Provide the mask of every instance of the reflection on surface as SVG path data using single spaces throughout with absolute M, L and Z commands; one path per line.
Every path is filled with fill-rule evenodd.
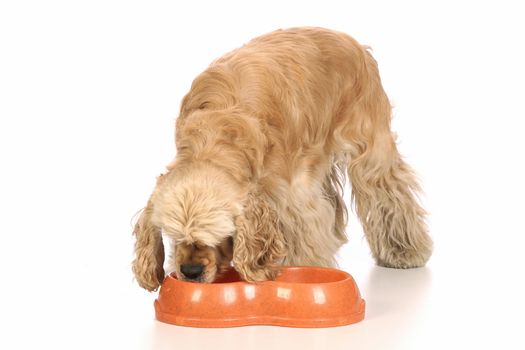
M 277 297 L 282 299 L 289 300 L 291 295 L 291 289 L 282 287 L 278 287 L 277 290 Z
M 202 294 L 202 290 L 200 289 L 196 289 L 193 293 L 191 297 L 191 301 L 194 302 L 199 302 Z
M 235 288 L 231 287 L 226 287 L 224 290 L 224 299 L 225 303 L 230 304 L 235 302 L 236 298 L 237 297 Z
M 253 285 L 246 285 L 244 289 L 245 298 L 248 300 L 251 300 L 255 298 L 255 286 Z
M 326 296 L 324 290 L 321 288 L 317 287 L 313 289 L 314 295 L 314 302 L 317 304 L 324 304 L 326 301 Z

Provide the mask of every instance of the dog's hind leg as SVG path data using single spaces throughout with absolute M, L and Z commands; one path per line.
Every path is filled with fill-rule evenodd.
M 362 224 L 373 255 L 379 265 L 388 267 L 407 268 L 423 266 L 431 255 L 432 245 L 424 220 L 425 212 L 417 201 L 416 195 L 419 190 L 416 178 L 409 167 L 400 157 L 393 142 L 389 145 L 377 141 L 364 152 L 355 155 L 349 166 L 348 171 L 352 186 L 352 198 L 356 208 L 357 214 Z
M 430 257 L 432 250 L 432 241 L 428 234 L 425 219 L 425 212 L 418 202 L 417 194 L 420 190 L 416 177 L 408 165 L 404 162 L 397 149 L 394 136 L 390 130 L 391 106 L 381 85 L 375 62 L 369 55 L 367 65 L 368 82 L 363 86 L 362 95 L 349 111 L 347 120 L 337 131 L 341 142 L 347 142 L 343 147 L 350 158 L 348 173 L 352 187 L 352 199 L 358 216 L 362 224 L 373 255 L 379 265 L 397 268 L 409 268 L 423 266 Z

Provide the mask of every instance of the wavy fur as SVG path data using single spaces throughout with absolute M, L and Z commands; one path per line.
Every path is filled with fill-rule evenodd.
M 151 290 L 158 286 L 160 266 L 160 244 L 160 227 L 174 244 L 199 244 L 218 248 L 227 238 L 233 238 L 233 264 L 245 280 L 254 281 L 274 278 L 280 265 L 335 265 L 335 252 L 347 241 L 345 233 L 347 211 L 342 195 L 347 173 L 352 184 L 352 198 L 374 256 L 380 265 L 401 268 L 423 266 L 431 254 L 432 244 L 425 223 L 425 213 L 417 201 L 418 183 L 412 171 L 398 153 L 390 127 L 391 106 L 381 84 L 376 62 L 365 48 L 345 34 L 318 28 L 298 28 L 277 31 L 258 38 L 212 63 L 209 68 L 196 78 L 184 99 L 176 126 L 177 157 L 159 182 L 149 203 L 135 230 L 137 240 L 134 272 L 141 286 Z M 181 252 L 171 265 L 177 272 L 181 259 L 190 259 Z M 208 273 L 206 282 L 216 278 L 216 274 Z

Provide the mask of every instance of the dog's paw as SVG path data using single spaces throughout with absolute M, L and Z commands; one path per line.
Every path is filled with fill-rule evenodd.
M 377 265 L 384 267 L 402 269 L 416 268 L 424 266 L 430 257 L 432 252 L 432 248 L 426 248 L 418 250 L 410 248 L 405 248 L 395 247 L 397 248 L 383 249 L 380 255 L 376 257 Z

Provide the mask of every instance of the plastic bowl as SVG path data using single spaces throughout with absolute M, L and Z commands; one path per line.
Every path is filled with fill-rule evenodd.
M 329 327 L 346 325 L 358 322 L 364 318 L 365 302 L 361 297 L 357 286 L 350 274 L 337 269 L 316 267 L 283 267 L 278 277 L 273 281 L 250 283 L 241 281 L 236 271 L 231 269 L 218 281 L 208 284 L 180 281 L 172 274 L 166 277 L 160 289 L 158 298 L 155 302 L 156 317 L 159 321 L 183 326 L 198 327 L 231 327 L 251 325 L 271 325 L 293 327 Z

